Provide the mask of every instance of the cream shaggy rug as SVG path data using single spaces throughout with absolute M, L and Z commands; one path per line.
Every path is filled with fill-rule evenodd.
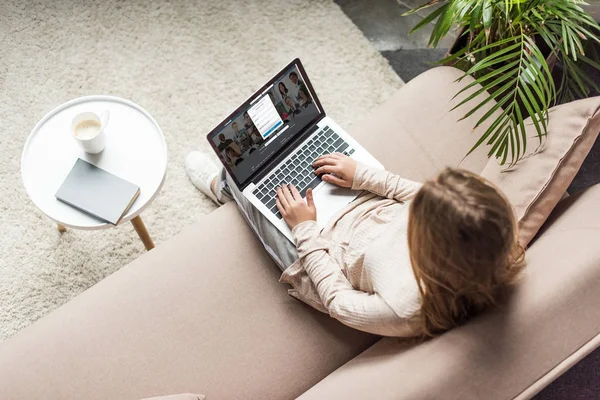
M 100 231 L 68 231 L 63 234 L 30 201 L 22 185 L 19 171 L 21 151 L 29 133 L 39 119 L 62 102 L 84 95 L 108 94 L 130 99 L 150 112 L 164 131 L 169 151 L 167 178 L 160 194 L 142 215 L 157 246 L 214 209 L 210 201 L 196 190 L 185 174 L 184 155 L 194 149 L 209 151 L 203 137 L 208 131 L 271 76 L 296 56 L 301 57 L 326 111 L 345 127 L 390 96 L 403 83 L 333 1 L 320 0 L 243 1 L 229 0 L 194 1 L 178 0 L 77 2 L 68 0 L 3 0 L 0 4 L 0 223 L 0 341 L 5 339 L 61 305 L 136 258 L 145 251 L 130 223 Z

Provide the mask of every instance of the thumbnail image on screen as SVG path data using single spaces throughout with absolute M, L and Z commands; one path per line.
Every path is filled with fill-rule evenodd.
M 297 67 L 293 66 L 290 70 L 281 75 L 270 88 L 255 99 L 218 132 L 213 135 L 211 139 L 218 150 L 219 156 L 223 162 L 228 166 L 238 181 L 243 183 L 262 165 L 268 160 L 291 139 L 317 117 L 319 111 L 314 102 L 311 94 L 307 88 Z

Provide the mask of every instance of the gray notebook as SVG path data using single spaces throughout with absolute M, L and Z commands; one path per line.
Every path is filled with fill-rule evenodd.
M 82 211 L 112 224 L 117 225 L 120 220 L 131 206 L 140 193 L 140 188 L 133 184 L 83 160 L 78 159 L 67 177 L 55 195 L 57 199 L 70 205 Z

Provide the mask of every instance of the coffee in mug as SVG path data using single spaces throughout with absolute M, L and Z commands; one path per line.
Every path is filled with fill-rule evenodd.
M 105 135 L 104 130 L 109 118 L 109 112 L 105 111 L 101 117 L 91 112 L 85 112 L 77 114 L 74 118 L 71 126 L 73 136 L 85 152 L 92 154 L 100 153 L 104 149 L 105 141 Z
M 80 139 L 91 139 L 95 137 L 100 131 L 101 125 L 98 121 L 94 120 L 85 120 L 76 125 L 74 129 L 75 135 Z

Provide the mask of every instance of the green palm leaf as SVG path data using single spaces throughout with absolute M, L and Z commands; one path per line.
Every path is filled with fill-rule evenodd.
M 527 130 L 524 122 L 525 116 L 521 108 L 526 109 L 534 122 L 533 127 L 540 138 L 547 134 L 547 112 L 550 96 L 554 91 L 552 76 L 543 59 L 541 52 L 532 39 L 526 35 L 522 34 L 503 41 L 502 43 L 512 42 L 512 44 L 480 61 L 466 73 L 475 75 L 482 69 L 495 65 L 495 60 L 502 59 L 510 62 L 497 70 L 489 72 L 476 81 L 488 89 L 502 83 L 500 87 L 493 91 L 488 99 L 475 105 L 463 118 L 470 117 L 491 101 L 496 101 L 479 119 L 475 125 L 476 128 L 480 126 L 499 110 L 502 106 L 505 112 L 499 117 L 506 120 L 496 124 L 492 123 L 482 135 L 482 140 L 477 142 L 468 154 L 472 153 L 482 142 L 491 137 L 496 139 L 490 143 L 492 147 L 490 154 L 502 158 L 503 162 L 510 161 L 509 167 L 514 165 L 524 156 L 527 145 Z M 456 106 L 463 106 L 476 98 L 472 94 Z M 502 134 L 493 134 L 502 129 Z M 482 93 L 481 89 L 475 93 Z M 493 77 L 497 78 L 490 82 Z
M 415 27 L 413 31 L 435 22 L 428 44 L 435 46 L 453 29 L 462 28 L 464 46 L 439 62 L 461 68 L 465 73 L 459 80 L 471 75 L 475 80 L 462 87 L 454 97 L 459 99 L 451 110 L 469 107 L 460 119 L 476 117 L 474 128 L 485 128 L 467 155 L 483 145 L 489 146 L 488 156 L 497 158 L 501 164 L 511 168 L 527 155 L 529 131 L 533 131 L 539 142 L 534 154 L 540 150 L 548 133 L 548 111 L 556 102 L 585 97 L 593 90 L 600 91 L 600 87 L 588 74 L 589 69 L 600 69 L 600 55 L 591 44 L 600 44 L 600 25 L 579 5 L 584 4 L 582 0 L 439 0 L 443 5 L 432 12 Z M 558 72 L 556 84 L 546 58 L 550 55 L 563 66 Z M 408 13 L 415 12 L 436 4 L 438 0 L 433 0 Z M 549 49 L 544 55 L 540 48 L 540 44 Z M 526 123 L 528 116 L 532 122 Z M 490 96 L 483 96 L 487 91 Z

